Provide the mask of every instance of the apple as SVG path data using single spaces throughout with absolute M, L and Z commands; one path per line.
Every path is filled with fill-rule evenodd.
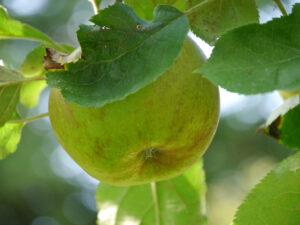
M 49 98 L 49 110 L 51 125 L 60 143 L 69 154 L 87 173 L 103 182 L 120 186 L 135 185 L 167 179 L 181 174 L 199 160 L 208 147 L 213 137 L 217 127 L 219 116 L 219 92 L 217 87 L 200 74 L 192 72 L 204 63 L 205 58 L 199 47 L 188 37 L 179 56 L 175 61 L 172 66 L 155 81 L 123 99 L 105 105 L 101 107 L 88 107 L 65 101 L 59 89 L 52 89 Z

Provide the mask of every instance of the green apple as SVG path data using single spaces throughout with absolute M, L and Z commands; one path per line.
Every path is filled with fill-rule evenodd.
M 154 82 L 121 100 L 98 107 L 85 107 L 74 103 L 66 102 L 58 89 L 52 89 L 50 94 L 49 105 L 50 120 L 54 131 L 60 143 L 69 154 L 87 173 L 103 182 L 123 186 L 140 184 L 167 179 L 182 173 L 200 159 L 208 147 L 215 133 L 219 117 L 219 93 L 218 88 L 200 74 L 192 72 L 204 63 L 205 59 L 200 49 L 191 39 L 187 38 L 180 54 L 171 67 Z

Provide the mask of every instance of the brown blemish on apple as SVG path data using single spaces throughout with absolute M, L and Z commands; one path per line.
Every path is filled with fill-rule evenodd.
M 102 146 L 99 141 L 100 140 L 96 140 L 95 143 L 95 148 L 93 154 L 95 154 L 99 157 L 96 157 L 96 158 L 100 157 L 98 158 L 105 158 L 104 153 L 106 151 L 104 151 Z

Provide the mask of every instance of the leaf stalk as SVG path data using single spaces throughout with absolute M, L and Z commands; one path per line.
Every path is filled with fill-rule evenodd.
M 18 119 L 14 120 L 7 121 L 7 123 L 23 123 L 28 122 L 39 119 L 50 115 L 49 114 L 48 112 L 46 113 L 44 113 L 29 117 L 25 118 Z
M 97 15 L 99 10 L 99 8 L 98 4 L 96 0 L 87 0 L 92 4 L 95 15 Z
M 283 15 L 286 16 L 287 14 L 287 13 L 283 5 L 280 0 L 273 0 L 277 6 L 280 10 Z
M 35 81 L 45 80 L 47 78 L 44 76 L 35 76 L 37 77 L 33 77 L 21 79 L 9 81 L 1 83 L 0 84 L 0 88 L 3 87 L 5 87 L 18 84 L 23 83 Z

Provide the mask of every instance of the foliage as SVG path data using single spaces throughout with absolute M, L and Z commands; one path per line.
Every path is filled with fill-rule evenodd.
M 38 41 L 46 44 L 56 49 L 65 52 L 67 51 L 64 48 L 59 46 L 52 41 L 49 37 L 36 29 L 28 25 L 20 23 L 21 22 L 12 19 L 8 16 L 5 8 L 1 6 L 0 7 L 0 39 L 25 39 Z
M 228 31 L 238 27 L 252 23 L 258 23 L 258 14 L 256 5 L 254 0 L 209 0 L 205 1 L 201 0 L 188 0 L 187 3 L 187 11 L 188 17 L 190 21 L 190 25 L 193 32 L 198 36 L 207 42 L 212 45 L 216 42 L 217 38 Z
M 95 16 L 90 20 L 98 26 L 86 26 L 82 25 L 77 33 L 82 50 L 82 56 L 83 60 L 65 65 L 66 71 L 56 71 L 47 73 L 48 83 L 51 87 L 61 88 L 63 96 L 69 101 L 72 101 L 82 105 L 97 106 L 101 106 L 108 102 L 112 102 L 124 98 L 157 79 L 173 62 L 178 55 L 180 51 L 188 29 L 188 23 L 183 13 L 169 6 L 158 6 L 154 12 L 154 20 L 150 22 L 143 20 L 136 16 L 131 8 L 121 3 L 117 3 L 114 5 L 101 11 L 101 14 Z M 166 37 L 171 37 L 162 42 L 161 40 Z M 85 76 L 81 76 L 84 72 Z
M 43 61 L 45 53 L 44 45 L 40 45 L 31 51 L 27 56 L 24 62 L 19 71 L 23 76 L 27 78 L 32 77 L 43 76 L 46 72 L 43 65 Z M 42 80 L 43 81 L 37 81 L 24 84 L 21 89 L 20 94 L 20 102 L 26 106 L 29 107 L 34 107 L 38 102 L 40 93 L 46 86 L 46 82 Z
M 124 187 L 118 187 L 103 183 L 99 184 L 96 195 L 99 212 L 98 213 L 98 224 L 108 225 L 121 224 L 129 218 L 136 223 L 145 224 L 159 224 L 164 225 L 171 224 L 177 225 L 185 224 L 196 225 L 206 224 L 206 218 L 203 214 L 203 206 L 206 189 L 205 182 L 204 172 L 202 169 L 202 161 L 195 163 L 193 167 L 183 174 L 175 178 L 169 180 L 148 184 L 123 188 Z M 143 201 L 136 202 L 137 199 L 143 199 Z
M 280 224 L 293 225 L 299 223 L 300 219 L 299 209 L 300 195 L 299 191 L 300 185 L 300 152 L 283 161 L 279 166 L 268 174 L 251 192 L 238 210 L 233 225 L 245 225 Z
M 284 104 L 280 106 L 277 110 L 273 112 L 270 117 L 266 123 L 265 132 L 269 135 L 273 137 L 288 147 L 294 149 L 300 149 L 300 140 L 298 135 L 296 135 L 300 133 L 300 120 L 299 116 L 300 110 L 300 100 L 299 95 L 296 94 L 286 100 Z
M 37 105 L 41 91 L 46 87 L 45 76 L 50 87 L 60 88 L 66 100 L 85 106 L 99 107 L 124 98 L 153 82 L 171 66 L 180 52 L 189 27 L 199 37 L 215 47 L 212 55 L 204 65 L 196 70 L 212 82 L 228 90 L 243 94 L 256 94 L 279 90 L 291 91 L 295 95 L 285 101 L 283 105 L 273 113 L 263 126 L 262 130 L 287 147 L 300 150 L 299 134 L 300 118 L 299 96 L 300 82 L 299 74 L 300 68 L 300 45 L 299 36 L 300 4 L 295 4 L 291 13 L 287 15 L 280 1 L 274 0 L 284 15 L 264 24 L 259 24 L 257 5 L 271 5 L 271 1 L 198 0 L 158 1 L 127 1 L 123 3 L 117 2 L 91 18 L 92 25 L 81 25 L 76 35 L 81 46 L 72 53 L 75 47 L 56 43 L 47 35 L 36 29 L 10 17 L 4 7 L 0 6 L 0 39 L 24 39 L 42 43 L 29 53 L 20 69 L 13 69 L 6 66 L 0 66 L 0 160 L 15 151 L 19 142 L 23 126 L 28 122 L 41 116 L 25 118 L 19 115 L 19 102 L 29 108 Z M 172 179 L 140 186 L 118 187 L 100 183 L 96 195 L 99 211 L 98 224 L 122 224 L 126 223 L 155 224 L 206 224 L 204 194 L 206 189 L 202 165 L 198 163 L 185 173 Z M 252 190 L 238 210 L 233 225 L 260 224 L 280 225 L 300 223 L 299 212 L 299 152 L 284 160 L 277 168 L 273 170 Z M 54 65 L 47 73 L 43 60 Z M 92 1 L 96 13 L 101 1 Z M 51 55 L 43 59 L 48 48 Z
M 212 55 L 205 65 L 198 70 L 204 73 L 206 77 L 225 88 L 232 91 L 244 94 L 253 94 L 271 91 L 276 89 L 293 90 L 300 88 L 300 81 L 298 73 L 298 67 L 300 60 L 300 45 L 299 40 L 300 30 L 300 26 L 298 22 L 300 19 L 300 4 L 294 6 L 292 14 L 271 21 L 265 24 L 253 24 L 236 29 L 227 33 L 218 40 Z

